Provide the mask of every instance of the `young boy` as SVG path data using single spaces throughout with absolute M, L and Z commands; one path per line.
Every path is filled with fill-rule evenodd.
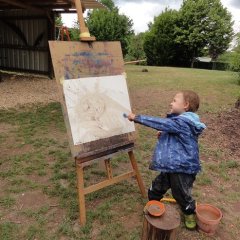
M 198 110 L 200 101 L 198 95 L 192 91 L 182 91 L 176 94 L 171 104 L 170 103 L 171 109 L 170 114 L 167 115 L 167 118 L 162 118 L 140 115 L 136 115 L 132 113 L 127 116 L 129 120 L 155 129 L 160 131 L 158 141 L 155 148 L 150 166 L 150 170 L 155 170 L 161 172 L 155 179 L 148 191 L 148 196 L 149 200 L 160 200 L 170 187 L 173 195 L 173 196 L 181 207 L 185 217 L 185 224 L 187 228 L 192 229 L 196 228 L 195 211 L 195 200 L 192 198 L 191 191 L 196 175 L 201 169 L 199 160 L 198 137 L 206 127 L 205 124 L 201 123 L 199 117 L 195 112 Z

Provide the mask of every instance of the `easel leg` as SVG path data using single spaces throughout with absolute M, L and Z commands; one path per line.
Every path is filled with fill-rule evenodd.
M 80 164 L 76 164 L 77 176 L 78 194 L 79 198 L 79 202 L 80 220 L 80 225 L 85 225 L 86 223 L 86 214 L 85 203 L 84 186 L 83 168 L 84 167 Z
M 113 177 L 112 169 L 110 161 L 110 159 L 106 159 L 105 161 L 105 165 L 107 173 L 108 179 L 112 179 Z
M 138 169 L 137 163 L 134 155 L 133 151 L 129 151 L 131 152 L 128 152 L 129 157 L 131 161 L 132 166 L 135 171 L 136 175 L 136 177 L 141 193 L 143 197 L 146 197 L 146 194 L 142 179 Z

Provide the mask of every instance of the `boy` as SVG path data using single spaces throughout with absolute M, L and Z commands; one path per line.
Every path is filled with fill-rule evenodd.
M 198 110 L 200 101 L 198 95 L 192 91 L 182 91 L 176 94 L 171 104 L 170 103 L 171 109 L 170 114 L 167 115 L 167 118 L 162 118 L 140 115 L 136 115 L 131 112 L 128 116 L 129 120 L 155 129 L 160 131 L 158 141 L 154 151 L 150 167 L 151 170 L 161 171 L 161 173 L 156 177 L 148 191 L 148 196 L 149 200 L 160 200 L 170 187 L 173 195 L 173 196 L 181 207 L 185 217 L 185 224 L 188 229 L 195 229 L 196 225 L 195 214 L 195 200 L 192 198 L 191 191 L 196 175 L 201 169 L 199 160 L 198 137 L 206 127 L 205 124 L 201 123 L 199 117 L 195 112 Z

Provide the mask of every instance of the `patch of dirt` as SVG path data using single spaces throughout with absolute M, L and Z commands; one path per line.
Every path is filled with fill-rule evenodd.
M 22 194 L 18 196 L 17 201 L 19 206 L 22 206 L 21 209 L 32 209 L 30 210 L 38 209 L 45 203 L 56 205 L 56 202 L 53 201 L 53 199 L 44 194 L 41 190 L 37 190 L 35 191 L 23 193 Z
M 10 124 L 4 123 L 0 123 L 0 132 L 3 136 L 7 136 L 5 142 L 5 138 L 3 142 L 2 140 L 1 147 L 1 156 L 2 158 L 20 155 L 22 154 L 31 152 L 33 149 L 34 148 L 30 145 L 26 144 L 18 147 L 17 145 L 20 144 L 20 145 L 22 144 L 21 142 L 17 142 L 16 137 L 16 136 L 13 132 L 17 127 Z
M 22 210 L 20 209 L 16 209 L 13 211 L 11 211 L 0 220 L 6 221 L 7 220 L 9 222 L 17 224 L 24 224 L 28 223 L 30 224 L 32 220 L 26 216 L 18 212 L 20 211 L 18 210 Z
M 99 235 L 101 231 L 101 227 L 97 227 L 102 225 L 101 224 L 99 221 L 95 221 L 93 224 L 94 227 L 93 228 L 91 234 L 91 239 L 93 240 L 97 240 Z M 75 224 L 77 231 L 79 228 L 79 224 L 77 221 Z
M 237 203 L 233 204 L 232 208 L 234 212 L 236 212 L 240 213 L 240 202 L 235 202 Z
M 5 196 L 5 194 L 6 194 L 4 190 L 5 190 L 5 189 L 8 184 L 8 180 L 6 179 L 2 179 L 1 177 L 0 186 L 0 190 L 1 188 L 0 194 L 0 198 Z M 0 171 L 2 171 L 1 167 L 0 169 Z M 0 165 L 1 166 L 1 163 Z
M 136 228 L 136 223 L 137 223 L 141 222 L 143 218 L 141 212 L 142 212 L 142 208 L 140 209 L 139 209 L 133 213 L 129 215 L 121 217 L 122 225 L 123 223 L 124 228 L 130 230 L 130 232 L 134 229 Z
M 223 150 L 230 155 L 232 157 L 239 159 L 240 155 L 240 140 L 239 142 L 240 136 L 240 127 L 239 123 L 240 119 L 240 109 L 233 109 L 231 110 L 219 113 L 217 116 L 213 115 L 205 115 L 202 119 L 202 120 L 205 124 L 206 122 L 207 128 L 203 135 L 204 141 L 210 145 L 210 146 L 214 146 L 217 149 Z
M 44 184 L 48 184 L 50 182 L 50 178 L 51 174 L 49 170 L 47 170 L 47 174 L 43 176 L 40 176 L 34 173 L 35 174 L 28 175 L 28 179 L 39 184 L 39 183 Z
M 57 86 L 55 80 L 44 77 L 40 77 L 29 75 L 11 74 L 1 73 L 2 78 L 2 82 L 0 82 L 0 109 L 16 108 L 17 107 L 28 104 L 42 103 L 46 103 L 59 101 L 59 96 Z
M 14 144 L 7 145 L 8 144 L 12 141 L 8 141 L 3 144 L 7 146 L 2 148 L 4 149 L 1 153 L 2 157 L 9 157 L 21 155 L 23 154 L 32 152 L 34 148 L 33 147 L 32 145 L 27 145 L 29 144 L 24 145 L 21 147 L 20 148 L 14 147 Z M 12 142 L 14 143 L 14 141 Z
M 10 210 L 5 208 L 2 212 L 2 217 L 0 218 L 0 222 L 9 222 L 17 224 L 21 227 L 21 232 L 24 233 L 26 232 L 29 226 L 36 222 L 36 216 L 29 216 L 23 213 L 30 210 L 32 211 L 36 211 L 36 215 L 38 210 L 42 207 L 47 206 L 49 207 L 48 211 L 44 215 L 48 220 L 46 228 L 49 234 L 51 233 L 55 233 L 59 227 L 59 225 L 62 221 L 66 214 L 65 210 L 59 207 L 58 199 L 51 197 L 51 198 L 46 195 L 40 190 L 35 191 L 27 192 L 16 195 L 16 203 L 13 209 Z M 38 216 L 41 217 L 41 215 Z
M 13 130 L 14 127 L 16 130 L 16 127 L 10 124 L 6 123 L 0 123 L 0 127 L 1 131 L 2 134 L 7 133 L 8 133 Z

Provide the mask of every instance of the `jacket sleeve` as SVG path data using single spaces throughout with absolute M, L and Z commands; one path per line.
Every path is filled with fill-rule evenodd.
M 175 121 L 171 119 L 167 118 L 161 118 L 149 116 L 141 115 L 137 115 L 134 120 L 135 123 L 138 123 L 157 130 L 168 132 L 176 133 L 180 132 L 180 128 L 179 124 Z

